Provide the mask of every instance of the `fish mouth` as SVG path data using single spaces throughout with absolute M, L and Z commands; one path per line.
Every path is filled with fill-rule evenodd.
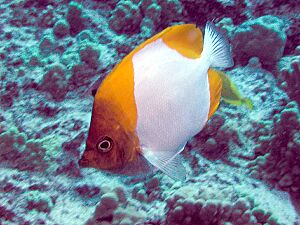
M 78 160 L 78 165 L 83 168 L 88 167 L 89 167 L 89 164 L 87 159 L 86 159 L 83 155 L 79 161 Z

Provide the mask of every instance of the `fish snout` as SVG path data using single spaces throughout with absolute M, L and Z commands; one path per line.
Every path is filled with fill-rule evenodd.
M 89 164 L 88 161 L 84 155 L 83 155 L 79 161 L 78 160 L 78 165 L 81 167 L 88 167 Z

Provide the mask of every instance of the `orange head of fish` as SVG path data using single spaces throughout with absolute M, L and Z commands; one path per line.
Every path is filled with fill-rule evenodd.
M 94 103 L 90 127 L 86 144 L 86 148 L 79 162 L 80 167 L 90 167 L 107 170 L 121 169 L 129 162 L 131 162 L 136 159 L 139 153 L 139 143 L 135 132 L 128 131 L 120 122 L 120 114 L 119 116 L 109 102 L 101 102 L 100 105 L 98 101 L 97 104 Z

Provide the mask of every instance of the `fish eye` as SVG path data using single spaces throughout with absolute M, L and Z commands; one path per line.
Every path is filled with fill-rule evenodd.
M 111 150 L 113 146 L 113 142 L 112 138 L 109 137 L 109 136 L 105 136 L 101 138 L 99 142 L 98 140 L 97 146 L 96 144 L 97 150 L 98 150 L 105 153 L 106 152 L 110 151 Z

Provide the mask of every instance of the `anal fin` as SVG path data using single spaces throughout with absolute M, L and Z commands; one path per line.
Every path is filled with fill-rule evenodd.
M 178 154 L 184 150 L 184 149 L 185 144 L 183 147 L 179 148 L 175 155 L 174 152 L 156 151 L 152 151 L 151 149 L 147 148 L 143 148 L 143 156 L 154 166 L 160 170 L 168 176 L 173 179 L 176 180 L 184 181 L 186 177 L 186 172 L 185 168 L 182 163 L 182 157 Z
M 211 117 L 217 109 L 219 105 L 222 91 L 222 80 L 219 75 L 218 72 L 212 69 L 209 69 L 208 72 L 209 85 L 210 95 L 210 108 L 209 112 L 208 119 L 211 118 Z

